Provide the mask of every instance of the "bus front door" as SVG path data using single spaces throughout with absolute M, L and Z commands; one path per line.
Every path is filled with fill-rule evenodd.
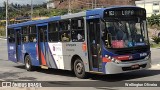
M 88 45 L 89 49 L 88 47 L 89 55 L 90 69 L 94 71 L 101 71 L 102 60 L 101 59 L 101 52 L 100 37 L 100 20 L 98 19 L 90 19 L 92 20 L 87 20 L 88 30 L 87 29 L 88 37 Z
M 22 57 L 21 48 L 21 28 L 15 28 L 15 37 L 16 51 L 16 59 L 17 61 L 15 62 L 19 62 Z
M 48 30 L 47 32 L 48 29 L 48 25 L 47 24 L 43 24 L 41 25 L 37 25 L 37 31 L 38 33 L 37 40 L 38 38 L 37 43 L 37 52 L 39 60 L 39 64 L 40 62 L 41 68 L 43 68 L 48 69 L 47 63 L 46 58 L 47 60 L 47 56 L 46 43 L 48 42 L 47 35 Z

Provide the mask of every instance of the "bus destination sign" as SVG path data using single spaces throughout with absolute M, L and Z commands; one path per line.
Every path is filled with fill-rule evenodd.
M 132 9 L 134 10 L 129 9 L 123 10 L 125 9 L 121 10 L 123 9 L 119 10 L 113 9 L 115 10 L 106 10 L 104 13 L 104 17 L 107 17 L 105 18 L 110 17 L 145 17 L 146 15 L 146 13 L 144 9 L 134 9 L 136 10 Z

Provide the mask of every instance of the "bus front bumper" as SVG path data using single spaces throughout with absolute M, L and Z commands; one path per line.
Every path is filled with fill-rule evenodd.
M 142 70 L 147 69 L 151 67 L 151 58 L 146 59 L 148 60 L 145 59 L 133 61 L 127 62 L 122 62 L 118 64 L 113 62 L 109 62 L 105 64 L 105 74 L 115 74 L 129 72 L 138 70 Z

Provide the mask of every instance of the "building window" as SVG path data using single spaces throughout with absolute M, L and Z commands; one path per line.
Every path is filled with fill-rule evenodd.
M 159 13 L 159 10 L 153 10 L 153 13 Z
M 153 2 L 154 7 L 155 6 L 159 5 L 159 2 Z

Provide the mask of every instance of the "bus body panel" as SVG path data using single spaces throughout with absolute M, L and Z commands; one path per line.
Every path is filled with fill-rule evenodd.
M 14 62 L 17 62 L 16 53 L 16 47 L 15 43 L 8 43 L 8 59 Z
M 47 42 L 45 44 L 45 49 L 47 50 L 42 50 L 43 53 L 47 53 L 45 55 L 46 63 L 47 65 L 46 66 L 50 68 L 53 68 L 58 69 L 58 65 L 57 67 L 58 64 L 56 63 L 56 59 L 57 58 L 53 57 L 52 50 L 51 48 L 53 48 L 49 46 L 51 45 Z
M 63 49 L 64 61 L 64 65 L 65 69 L 70 70 L 71 70 L 71 61 L 74 55 L 76 55 L 80 57 L 80 58 L 83 62 L 85 66 L 85 69 L 88 73 L 89 69 L 88 56 L 88 55 L 87 51 L 83 51 L 83 42 L 79 42 L 75 43 L 73 42 L 67 42 L 69 43 L 65 43 L 64 42 L 63 47 L 62 51 Z
M 127 63 L 121 64 L 117 64 L 113 62 L 104 63 L 104 65 L 105 71 L 102 73 L 107 74 L 115 74 L 129 72 L 134 71 L 147 69 L 151 67 L 151 63 L 150 60 L 151 58 L 147 59 L 148 60 L 144 59 L 134 62 L 129 62 L 126 64 Z M 138 65 L 141 67 L 137 69 L 132 69 L 132 65 L 133 67 L 134 65 Z
M 61 20 L 65 19 L 69 19 L 82 17 L 86 16 L 86 12 L 78 12 L 80 13 L 70 14 L 69 14 L 61 16 Z
M 36 45 L 38 45 L 34 42 L 30 43 L 26 43 L 22 44 L 22 52 L 23 62 L 24 64 L 25 55 L 28 54 L 30 56 L 32 65 L 35 66 L 39 66 L 40 65 L 39 62 L 37 55 L 36 49 Z
M 125 56 L 130 56 L 132 60 L 123 61 L 119 63 L 117 63 L 109 61 L 103 61 L 102 68 L 103 66 L 103 73 L 106 74 L 111 74 L 122 73 L 129 72 L 137 70 L 141 70 L 150 68 L 151 66 L 151 52 L 150 51 L 139 53 L 133 54 L 129 54 Z M 124 56 L 126 55 L 122 55 L 114 54 L 109 52 L 105 49 L 104 48 L 102 56 L 104 60 L 105 57 L 106 59 L 105 55 L 106 55 L 113 57 Z M 136 65 L 140 66 L 137 68 L 133 68 L 131 67 L 135 65 Z M 143 55 L 145 56 L 140 56 Z
M 34 21 L 30 21 L 17 24 L 9 25 L 8 28 L 13 28 L 25 26 L 30 25 L 36 25 L 46 23 L 53 21 L 56 21 L 61 19 L 61 16 L 56 16 L 46 19 L 38 20 Z
M 50 65 L 51 68 L 64 69 L 63 55 L 62 52 L 62 43 L 48 43 L 48 47 L 47 45 L 48 49 L 48 50 L 50 54 L 49 53 L 49 58 L 51 66 Z
M 63 60 L 64 65 L 64 69 L 69 70 L 71 70 L 71 61 L 73 57 L 74 55 L 75 57 L 75 55 L 80 57 L 80 58 L 83 62 L 85 67 L 85 71 L 88 72 L 90 71 L 89 66 L 88 52 L 87 48 L 84 52 L 83 50 L 83 48 L 82 50 L 84 43 L 87 47 L 87 34 L 86 34 L 85 35 L 85 41 L 83 42 L 62 42 L 63 59 L 64 61 Z M 62 16 L 61 17 L 62 20 L 76 18 L 83 18 L 84 20 L 84 30 L 85 34 L 87 32 L 86 19 L 86 12 L 78 12 L 80 13 L 66 15 Z
M 23 47 L 20 45 L 18 45 L 18 60 L 19 58 L 18 62 L 24 63 L 21 61 L 23 60 L 21 48 Z

